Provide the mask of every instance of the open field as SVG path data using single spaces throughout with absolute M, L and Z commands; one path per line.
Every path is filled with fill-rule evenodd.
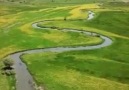
M 32 74 L 38 85 L 45 87 L 46 90 L 107 90 L 129 90 L 129 60 L 128 62 L 129 56 L 129 47 L 128 49 L 129 41 L 129 10 L 128 3 L 117 4 L 111 3 L 107 3 L 103 5 L 97 3 L 91 3 L 96 1 L 97 0 L 88 1 L 84 3 L 90 3 L 92 4 L 83 4 L 84 0 L 77 2 L 77 0 L 72 0 L 65 2 L 60 0 L 56 0 L 56 2 L 52 2 L 47 0 L 43 3 L 48 3 L 50 4 L 45 4 L 38 6 L 41 2 L 35 0 L 30 4 L 28 0 L 26 3 L 22 3 L 18 4 L 20 2 L 7 2 L 9 3 L 2 2 L 0 6 L 0 40 L 0 68 L 4 67 L 2 61 L 3 57 L 11 53 L 18 51 L 32 49 L 41 48 L 45 48 L 63 46 L 63 47 L 67 46 L 71 47 L 89 45 L 95 45 L 103 42 L 102 38 L 89 36 L 82 33 L 68 32 L 63 32 L 59 30 L 55 30 L 35 29 L 31 27 L 32 23 L 39 21 L 51 19 L 58 20 L 62 20 L 53 22 L 49 21 L 44 23 L 37 24 L 41 27 L 46 26 L 62 28 L 70 28 L 95 32 L 105 35 L 109 37 L 113 40 L 113 44 L 111 46 L 100 49 L 88 51 L 75 51 L 60 53 L 49 52 L 47 53 L 40 53 L 27 55 L 23 55 L 23 60 L 27 65 L 29 70 Z M 14 77 L 9 77 L 0 74 L 0 90 L 14 90 L 15 85 L 14 84 L 15 82 Z M 93 20 L 87 21 L 88 13 L 89 9 L 95 12 L 95 17 Z M 66 16 L 67 20 L 65 22 L 64 19 Z
M 59 31 L 38 31 L 32 28 L 31 25 L 34 21 L 43 19 L 59 17 L 65 17 L 63 16 L 67 14 L 68 10 L 66 9 L 62 10 L 62 12 L 60 12 L 61 10 L 60 8 L 55 9 L 51 9 L 51 8 L 47 10 L 43 9 L 38 10 L 40 11 L 29 11 L 28 13 L 28 10 L 23 12 L 20 12 L 15 14 L 11 12 L 8 12 L 8 14 L 4 16 L 0 17 L 1 22 L 0 36 L 0 42 L 2 43 L 0 46 L 0 58 L 1 58 L 8 54 L 16 51 L 29 49 L 38 48 L 51 47 L 55 46 L 59 46 L 62 44 L 64 44 L 64 46 L 68 44 L 70 45 L 74 45 L 79 44 L 80 37 L 79 36 L 78 41 L 73 40 L 75 44 L 71 43 L 71 44 L 66 40 L 73 41 L 71 39 L 73 35 L 74 37 L 74 33 L 68 34 L 70 33 L 63 33 Z M 8 79 L 4 76 L 0 74 L 1 77 L 0 80 L 2 83 L 0 86 L 1 89 L 4 90 L 9 90 Z M 87 38 L 82 34 L 80 34 L 81 38 L 83 38 L 83 40 L 90 40 L 90 44 L 94 43 L 94 41 L 91 41 L 89 36 Z M 95 43 L 100 43 L 101 40 L 97 38 L 94 38 L 95 42 L 97 40 L 99 41 Z M 63 39 L 67 39 L 63 42 L 59 42 Z M 87 44 L 87 42 L 83 42 L 82 40 L 82 44 Z M 57 39 L 59 38 L 55 35 L 58 35 L 60 38 L 60 40 Z M 51 38 L 47 36 L 54 36 Z M 77 34 L 75 33 L 75 35 L 79 35 Z M 54 39 L 54 41 L 52 40 L 50 39 Z M 10 14 L 12 15 L 7 15 Z M 2 62 L 0 63 L 2 64 Z M 0 66 L 2 67 L 2 65 Z M 63 12 L 64 11 L 66 12 Z M 26 18 L 23 18 L 24 17 Z
M 24 57 L 25 61 L 29 67 L 30 71 L 32 71 L 32 74 L 40 85 L 42 85 L 46 86 L 46 89 L 51 90 L 61 90 L 65 89 L 70 90 L 84 90 L 87 88 L 90 90 L 104 90 L 105 88 L 108 90 L 128 90 L 129 88 L 128 84 L 129 82 L 128 78 L 129 74 L 128 67 L 129 67 L 128 60 L 129 56 L 128 55 L 128 45 L 129 41 L 128 36 L 129 38 L 128 31 L 129 27 L 128 26 L 127 27 L 129 15 L 128 17 L 129 12 L 117 11 L 109 11 L 105 12 L 101 12 L 93 21 L 86 22 L 80 21 L 69 21 L 66 23 L 64 23 L 68 21 L 62 21 L 63 22 L 59 23 L 61 21 L 52 22 L 47 22 L 42 25 L 50 26 L 57 26 L 61 27 L 66 26 L 70 27 L 70 26 L 75 28 L 79 26 L 83 26 L 86 25 L 86 26 L 95 28 L 116 34 L 122 37 L 113 37 L 114 43 L 112 46 L 105 48 L 97 50 L 87 51 L 82 51 L 59 53 L 42 53 L 29 55 L 25 55 Z M 99 84 L 95 84 L 94 86 L 93 82 L 97 83 L 96 79 L 97 79 Z M 121 38 L 126 36 L 126 39 Z M 39 66 L 39 69 L 34 67 Z M 49 59 L 48 56 L 52 56 Z M 109 25 L 112 26 L 112 27 L 107 26 Z M 119 17 L 123 17 L 124 18 L 119 18 Z M 86 78 L 90 78 L 90 80 L 88 79 Z

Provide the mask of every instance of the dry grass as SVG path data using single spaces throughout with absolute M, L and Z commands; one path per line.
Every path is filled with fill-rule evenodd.
M 10 46 L 0 49 L 0 58 L 1 58 L 10 53 L 12 53 L 17 50 L 20 50 L 18 49 L 13 45 L 11 46 Z
M 82 12 L 82 10 L 87 10 L 88 11 L 94 9 L 96 9 L 101 8 L 96 4 L 87 4 L 85 5 L 81 5 L 70 11 L 71 16 L 68 18 L 86 18 L 87 16 L 87 12 L 85 11 L 86 12 Z

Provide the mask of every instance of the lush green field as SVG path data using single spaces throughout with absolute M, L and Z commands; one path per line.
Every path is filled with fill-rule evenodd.
M 58 21 L 54 22 L 49 22 L 43 23 L 43 25 L 50 26 L 57 26 L 61 27 L 69 25 L 69 27 L 72 27 L 77 28 L 78 26 L 82 27 L 86 26 L 96 28 L 100 30 L 110 32 L 117 35 L 122 36 L 118 38 L 114 36 L 112 37 L 114 41 L 113 45 L 112 46 L 101 49 L 89 51 L 82 51 L 59 53 L 43 53 L 28 55 L 23 56 L 24 59 L 33 75 L 39 84 L 45 86 L 47 90 L 77 90 L 87 90 L 85 89 L 92 90 L 105 90 L 105 88 L 108 90 L 128 90 L 129 88 L 129 84 L 128 86 L 129 80 L 129 69 L 128 71 L 129 65 L 129 60 L 128 62 L 129 56 L 129 51 L 128 47 L 129 43 L 129 26 L 128 28 L 129 20 L 128 22 L 129 15 L 128 17 L 129 12 L 117 11 L 108 11 L 106 12 L 101 12 L 94 20 L 90 21 L 62 21 L 62 24 Z M 52 56 L 50 57 L 48 59 L 48 56 Z M 42 23 L 39 25 L 42 26 Z M 34 67 L 38 66 L 38 68 Z
M 45 23 L 46 26 L 56 26 L 62 28 L 72 28 L 91 31 L 103 34 L 108 36 L 112 38 L 114 42 L 113 45 L 99 50 L 85 51 L 68 52 L 62 53 L 51 53 L 26 55 L 23 57 L 28 66 L 29 69 L 36 79 L 38 84 L 43 86 L 49 90 L 96 90 L 129 90 L 129 77 L 128 64 L 129 54 L 128 50 L 129 38 L 128 30 L 129 30 L 128 24 L 129 24 L 128 18 L 129 10 L 128 6 L 122 8 L 120 12 L 119 8 L 119 4 L 118 6 L 107 4 L 105 9 L 97 4 L 77 5 L 79 3 L 84 3 L 84 1 L 80 2 L 72 2 L 77 0 L 72 0 L 66 4 L 62 4 L 58 1 L 58 2 L 51 3 L 38 6 L 35 5 L 33 1 L 31 5 L 22 3 L 18 4 L 19 3 L 6 3 L 4 2 L 0 3 L 0 36 L 0 57 L 1 61 L 0 64 L 0 68 L 3 68 L 2 59 L 4 56 L 16 51 L 31 49 L 40 48 L 44 48 L 62 46 L 70 46 L 87 45 L 91 45 L 100 43 L 103 41 L 97 37 L 86 36 L 81 33 L 81 34 L 70 32 L 63 32 L 56 30 L 45 30 L 33 29 L 31 25 L 34 22 L 43 20 L 48 19 L 62 19 L 62 21 L 48 22 Z M 15 82 L 13 77 L 7 77 L 1 74 L 0 75 L 0 90 L 13 90 L 14 86 L 14 82 Z M 90 21 L 86 21 L 87 16 L 87 12 L 80 12 L 81 9 L 92 10 L 96 13 L 95 19 Z M 67 21 L 63 21 L 65 16 L 69 17 Z M 76 21 L 68 21 L 71 19 Z M 68 6 L 72 4 L 74 6 Z M 79 21 L 78 19 L 84 19 Z M 59 2 L 61 4 L 56 4 Z M 50 59 L 48 57 L 51 55 Z M 39 25 L 42 26 L 42 23 Z M 64 7 L 57 7 L 62 6 Z M 51 8 L 56 7 L 58 8 Z M 89 2 L 89 0 L 86 1 Z
M 3 66 L 2 62 L 2 58 L 7 55 L 16 51 L 31 49 L 40 48 L 50 47 L 63 46 L 69 46 L 86 45 L 97 44 L 101 42 L 102 41 L 100 38 L 94 37 L 84 36 L 86 35 L 82 34 L 67 32 L 64 33 L 60 31 L 56 30 L 47 30 L 49 31 L 43 30 L 33 29 L 31 25 L 34 22 L 39 21 L 37 20 L 50 19 L 57 18 L 58 17 L 63 20 L 64 16 L 69 15 L 71 14 L 67 13 L 72 9 L 78 6 L 69 7 L 53 8 L 48 8 L 48 9 L 40 7 L 38 8 L 39 9 L 35 8 L 31 10 L 32 7 L 30 6 L 24 7 L 19 6 L 20 8 L 16 8 L 17 6 L 11 9 L 11 6 L 6 7 L 2 6 L 4 7 L 1 6 L 2 13 L 0 18 L 0 43 L 1 41 L 0 48 L 0 57 L 1 61 L 0 64 L 0 68 L 4 67 Z M 12 81 L 13 81 L 13 77 L 12 80 L 9 78 L 4 75 L 0 74 L 0 89 L 3 90 L 8 90 L 14 87 L 11 82 Z M 6 11 L 6 13 L 4 13 L 2 12 Z M 77 36 L 81 36 L 77 38 L 75 37 L 77 37 Z M 72 38 L 76 38 L 77 39 L 76 40 L 74 39 Z M 81 44 L 80 42 L 81 40 Z M 0 72 L 1 74 L 1 70 Z M 26 9 L 27 8 L 29 9 Z M 10 11 L 11 10 L 13 11 Z
M 88 52 L 84 51 L 80 52 L 75 52 L 57 53 L 45 53 L 35 54 L 24 56 L 25 61 L 29 67 L 30 70 L 32 74 L 35 78 L 38 83 L 38 84 L 43 86 L 48 90 L 87 90 L 85 89 L 92 90 L 106 90 L 104 89 L 111 90 L 128 90 L 129 88 L 129 87 L 127 84 L 121 83 L 121 80 L 126 81 L 128 74 L 127 75 L 129 65 L 124 63 L 122 63 L 105 58 L 96 56 L 93 54 L 88 54 Z M 36 68 L 34 67 L 39 66 Z

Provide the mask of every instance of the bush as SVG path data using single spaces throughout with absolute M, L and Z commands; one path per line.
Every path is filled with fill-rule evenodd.
M 3 71 L 2 72 L 3 76 L 4 74 L 8 76 L 12 75 L 16 74 L 15 73 L 12 67 L 10 66 L 14 65 L 14 61 L 10 59 L 6 59 L 8 58 L 4 59 L 3 64 L 4 62 L 5 67 L 2 68 Z
M 5 59 L 3 62 L 6 68 L 7 67 L 11 67 L 14 63 L 14 61 L 10 59 Z
M 9 75 L 14 75 L 15 74 L 14 70 L 6 70 L 5 73 L 6 75 L 11 76 Z

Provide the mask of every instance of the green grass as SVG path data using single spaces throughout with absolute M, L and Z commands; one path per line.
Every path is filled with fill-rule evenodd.
M 1 89 L 9 90 L 10 89 L 9 86 L 8 82 L 9 84 L 7 77 L 2 75 L 0 70 L 0 83 L 1 81 L 0 85 L 1 83 L 0 88 Z M 3 65 L 0 61 L 0 67 L 2 70 Z
M 103 58 L 99 57 L 91 56 L 93 55 L 84 54 L 84 50 L 82 54 L 82 52 L 78 52 L 60 53 L 47 53 L 35 54 L 23 56 L 24 59 L 26 63 L 29 67 L 29 69 L 35 78 L 38 83 L 38 84 L 43 86 L 48 90 L 86 90 L 84 89 L 93 90 L 105 90 L 105 88 L 108 90 L 122 90 L 120 89 L 128 90 L 129 88 L 129 86 L 123 85 L 125 84 L 120 83 L 119 79 L 121 79 L 125 77 L 125 81 L 128 77 L 128 73 L 127 75 L 129 65 L 117 62 Z M 36 68 L 34 67 L 39 66 Z
M 104 12 L 100 13 L 98 17 L 94 19 L 96 20 L 88 22 L 87 21 L 86 26 L 92 27 L 103 30 L 114 33 L 119 35 L 123 35 L 124 36 L 129 37 L 129 33 L 128 35 L 129 31 L 129 28 L 128 23 L 129 25 L 128 21 L 129 23 L 129 14 L 128 16 L 129 12 L 123 11 L 113 11 L 109 12 Z M 106 19 L 105 17 L 106 15 Z
M 33 74 L 39 84 L 43 85 L 46 89 L 55 90 L 86 90 L 84 89 L 93 90 L 104 90 L 108 88 L 108 90 L 128 90 L 128 81 L 129 83 L 128 76 L 128 66 L 129 60 L 128 46 L 129 42 L 127 38 L 128 38 L 128 9 L 126 11 L 116 12 L 110 11 L 112 12 L 102 12 L 96 16 L 95 20 L 89 21 L 84 20 L 80 21 L 76 20 L 77 21 L 61 21 L 61 23 L 57 21 L 55 22 L 47 22 L 45 25 L 53 24 L 54 26 L 58 26 L 62 28 L 70 28 L 81 29 L 100 33 L 106 35 L 110 37 L 114 40 L 114 44 L 111 46 L 100 50 L 86 51 L 69 52 L 60 54 L 50 53 L 44 55 L 40 54 L 25 56 L 26 62 L 29 68 Z M 58 18 L 63 20 L 65 16 L 70 16 L 69 10 L 76 8 L 75 7 L 71 7 L 63 9 L 64 8 L 52 8 L 55 7 L 62 6 L 77 5 L 78 2 L 75 3 L 71 0 L 71 3 L 63 3 L 57 4 L 57 2 L 46 4 L 37 3 L 37 5 L 30 5 L 22 3 L 23 4 L 13 3 L 0 3 L 0 34 L 0 60 L 6 55 L 13 52 L 22 50 L 40 48 L 50 47 L 63 46 L 90 45 L 97 44 L 101 42 L 100 38 L 85 36 L 82 34 L 68 32 L 64 33 L 60 31 L 55 30 L 55 31 L 50 30 L 46 31 L 46 30 L 33 29 L 31 26 L 32 23 L 40 20 L 49 19 L 58 19 Z M 14 78 L 5 76 L 0 74 L 0 90 L 10 90 L 15 83 Z M 56 61 L 50 61 L 49 62 L 50 58 L 46 58 L 51 55 L 51 59 Z M 105 67 L 105 65 L 110 68 L 105 69 L 99 66 Z M 2 66 L 2 62 L 0 62 L 0 69 Z M 110 28 L 111 23 L 115 23 Z M 39 72 L 39 69 L 42 69 L 42 72 Z M 111 71 L 106 72 L 107 69 Z M 83 3 L 84 1 L 79 3 L 79 4 Z M 36 71 L 37 75 L 34 75 Z M 86 3 L 90 1 L 87 0 Z M 109 6 L 111 10 L 112 7 Z M 30 60 L 33 56 L 34 58 Z M 55 60 L 55 56 L 56 58 L 58 60 Z M 51 65 L 54 67 L 49 67 Z M 44 57 L 45 59 L 41 59 Z M 66 62 L 64 61 L 66 58 Z M 37 67 L 36 69 L 33 67 Z M 100 70 L 100 72 L 97 71 Z M 99 83 L 100 84 L 94 84 Z
M 43 86 L 48 90 L 78 90 L 86 90 L 84 89 L 93 90 L 105 90 L 105 88 L 108 90 L 128 90 L 129 88 L 129 69 L 128 71 L 129 65 L 129 60 L 128 62 L 129 56 L 129 48 L 128 50 L 129 41 L 128 37 L 129 37 L 128 31 L 129 29 L 128 24 L 129 24 L 128 20 L 129 16 L 128 17 L 129 12 L 117 11 L 109 11 L 105 12 L 101 12 L 94 20 L 90 21 L 72 21 L 66 24 L 63 20 L 61 24 L 59 21 L 53 22 L 46 22 L 45 25 L 48 26 L 55 25 L 55 26 L 59 25 L 59 27 L 63 27 L 63 25 L 71 27 L 76 26 L 73 28 L 84 27 L 90 27 L 95 28 L 103 32 L 110 32 L 117 35 L 122 36 L 123 37 L 117 37 L 113 36 L 112 37 L 114 42 L 111 46 L 96 50 L 86 51 L 79 51 L 60 53 L 42 53 L 36 54 L 26 55 L 22 57 L 26 63 L 28 65 L 29 69 L 38 83 L 39 84 Z M 93 82 L 99 83 L 99 86 L 95 84 L 94 86 Z M 121 38 L 126 36 L 126 38 L 127 39 Z M 83 22 L 81 23 L 79 25 L 79 22 Z M 110 35 L 107 34 L 109 37 Z M 47 56 L 52 56 L 50 57 Z
M 65 46 L 69 44 L 69 45 L 73 45 L 78 44 L 79 46 L 79 40 L 86 38 L 84 39 L 86 40 L 82 41 L 81 40 L 82 44 L 87 44 L 87 42 L 83 42 L 88 40 L 88 38 L 91 38 L 88 43 L 91 44 L 94 42 L 94 44 L 99 43 L 102 41 L 98 38 L 85 36 L 82 34 L 67 33 L 63 33 L 60 31 L 55 31 L 47 30 L 49 31 L 43 30 L 32 29 L 31 25 L 35 20 L 46 19 L 51 17 L 52 18 L 60 17 L 64 17 L 64 15 L 69 15 L 67 9 L 65 9 L 61 11 L 61 9 L 57 10 L 53 10 L 47 9 L 49 10 L 41 11 L 33 11 L 35 12 L 29 11 L 31 12 L 26 11 L 22 12 L 23 13 L 11 15 L 11 17 L 7 15 L 2 18 L 9 18 L 9 17 L 13 19 L 13 18 L 17 17 L 16 20 L 12 21 L 14 22 L 10 24 L 5 23 L 5 26 L 2 27 L 0 31 L 0 42 L 4 43 L 0 45 L 1 52 L 1 57 L 3 56 L 2 54 L 7 53 L 5 54 L 9 53 L 5 51 L 7 51 L 13 52 L 17 50 L 26 49 L 39 48 L 50 47 L 57 46 L 61 46 L 61 44 Z M 74 40 L 69 40 L 73 37 L 72 36 L 76 37 L 78 35 L 82 35 L 82 37 L 78 37 L 77 40 L 73 39 Z M 56 38 L 56 35 L 57 35 L 63 38 L 60 40 L 59 41 L 57 36 Z M 68 42 L 72 42 L 73 41 L 76 43 L 71 44 Z M 54 38 L 54 34 L 55 36 L 55 41 L 52 37 L 51 39 L 52 35 Z M 93 39 L 97 41 L 95 42 L 90 40 Z M 13 51 L 10 50 L 11 47 Z M 8 22 L 10 21 L 5 21 Z M 48 35 L 49 37 L 47 37 Z M 4 36 L 4 40 L 3 38 Z M 50 39 L 48 38 L 50 37 Z M 64 38 L 64 42 L 63 40 Z M 26 18 L 23 18 L 24 17 Z M 8 42 L 5 42 L 6 41 Z M 35 43 L 36 42 L 38 43 Z M 4 48 L 5 47 L 7 48 Z
M 11 76 L 7 77 L 7 78 L 9 86 L 9 90 L 16 90 L 15 82 L 16 84 L 15 76 Z
M 84 34 L 72 33 L 68 32 L 64 33 L 60 31 L 55 31 L 47 30 L 49 31 L 43 30 L 33 29 L 31 26 L 32 23 L 38 20 L 48 19 L 53 18 L 61 17 L 62 18 L 67 15 L 69 15 L 68 11 L 72 9 L 73 8 L 66 9 L 68 8 L 61 10 L 63 9 L 48 8 L 47 10 L 43 10 L 47 8 L 44 8 L 44 9 L 40 7 L 36 8 L 37 7 L 32 8 L 34 7 L 25 6 L 27 7 L 20 6 L 18 7 L 20 8 L 15 8 L 19 6 L 15 6 L 13 7 L 9 6 L 6 7 L 2 6 L 7 9 L 7 11 L 7 13 L 2 13 L 0 19 L 0 43 L 1 41 L 0 48 L 0 68 L 2 68 L 2 58 L 7 55 L 16 51 L 24 50 L 28 49 L 43 48 L 47 47 L 66 46 L 87 45 L 96 44 L 101 42 L 102 41 L 100 38 L 94 37 L 85 36 Z M 0 73 L 0 90 L 11 90 L 11 89 L 15 82 L 10 78 L 8 78 L 4 75 L 1 75 Z M 72 37 L 76 38 L 76 41 L 75 39 L 71 40 Z M 75 37 L 79 35 L 80 37 L 77 38 Z M 53 36 L 55 35 L 55 37 L 53 40 Z M 59 37 L 62 37 L 59 41 Z M 58 37 L 57 37 L 56 35 L 58 35 Z M 5 11 L 6 11 L 6 10 L 2 10 Z M 81 40 L 81 44 L 80 42 Z M 0 72 L 1 74 L 1 70 Z M 38 9 L 39 8 L 41 9 Z

